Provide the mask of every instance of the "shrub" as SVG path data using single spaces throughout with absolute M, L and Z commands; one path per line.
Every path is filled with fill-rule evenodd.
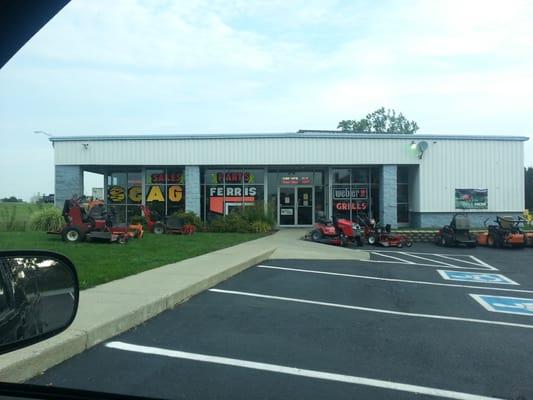
M 276 223 L 273 212 L 269 209 L 267 210 L 261 205 L 257 206 L 246 206 L 242 212 L 242 217 L 250 223 L 253 223 L 258 221 L 263 222 L 267 224 L 272 228 Z
M 193 212 L 177 212 L 172 215 L 182 218 L 183 218 L 186 224 L 194 225 L 195 226 L 197 230 L 201 230 L 204 228 L 204 224 L 200 217 L 196 214 Z
M 64 225 L 64 219 L 60 210 L 54 207 L 49 208 L 44 208 L 32 214 L 30 218 L 30 228 L 34 230 L 41 231 L 56 231 L 61 229 Z
M 257 233 L 264 233 L 268 232 L 272 230 L 272 225 L 266 222 L 262 221 L 256 221 L 251 223 L 250 227 L 252 232 Z
M 239 213 L 233 213 L 224 217 L 213 220 L 210 225 L 210 230 L 217 232 L 226 232 L 247 233 L 251 231 L 251 227 L 249 222 Z

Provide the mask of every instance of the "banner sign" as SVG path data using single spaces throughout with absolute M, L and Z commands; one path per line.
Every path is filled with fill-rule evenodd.
M 226 203 L 231 203 L 232 206 L 243 205 L 251 205 L 255 204 L 257 188 L 253 186 L 215 186 L 209 188 L 209 211 L 219 214 L 224 214 L 225 206 Z
M 167 174 L 161 173 L 151 174 L 150 177 L 151 182 L 149 183 L 158 183 L 162 184 L 166 183 L 183 184 L 184 182 L 184 177 L 182 173 L 176 172 L 170 172 Z
M 353 199 L 366 199 L 368 196 L 368 191 L 366 187 L 333 187 L 333 199 L 343 200 L 352 198 Z
M 290 175 L 292 176 L 285 176 L 281 177 L 281 184 L 284 185 L 302 185 L 311 184 L 312 182 L 311 178 L 307 176 L 294 176 Z
M 488 209 L 488 189 L 455 189 L 455 209 Z

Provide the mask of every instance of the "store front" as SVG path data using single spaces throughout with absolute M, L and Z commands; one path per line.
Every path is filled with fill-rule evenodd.
M 303 226 L 312 225 L 314 222 L 314 215 L 315 211 L 314 204 L 314 188 L 311 186 L 280 186 L 278 189 L 278 222 L 279 226 Z

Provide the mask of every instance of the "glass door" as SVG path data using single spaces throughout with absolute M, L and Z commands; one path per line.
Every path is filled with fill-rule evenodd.
M 296 224 L 295 203 L 295 187 L 278 187 L 278 220 L 280 226 L 294 225 Z
M 297 218 L 296 225 L 313 225 L 313 187 L 296 187 L 297 195 Z

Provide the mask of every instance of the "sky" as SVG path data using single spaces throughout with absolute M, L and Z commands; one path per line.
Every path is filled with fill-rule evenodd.
M 54 182 L 53 149 L 46 136 L 32 133 L 40 129 L 54 135 L 235 133 L 242 132 L 293 132 L 299 129 L 336 129 L 339 120 L 360 118 L 382 106 L 397 110 L 418 123 L 422 134 L 494 134 L 533 137 L 533 2 L 529 1 L 347 0 L 198 0 L 176 1 L 138 0 L 76 0 L 67 5 L 0 70 L 0 197 L 15 195 L 28 200 L 38 192 L 52 193 Z M 525 144 L 525 164 L 533 167 L 533 139 Z M 100 186 L 100 182 L 89 177 L 85 186 Z

